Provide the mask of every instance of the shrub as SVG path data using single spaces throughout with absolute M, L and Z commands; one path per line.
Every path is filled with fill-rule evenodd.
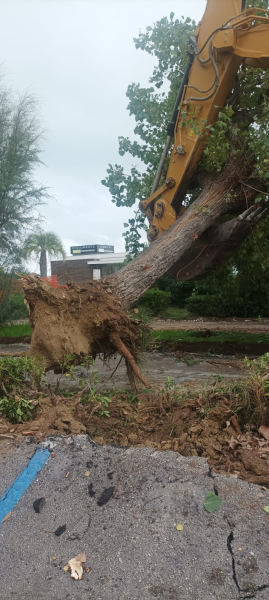
M 36 360 L 28 357 L 21 357 L 17 358 L 9 357 L 4 357 L 0 359 L 0 410 L 10 421 L 15 423 L 25 421 L 29 419 L 33 410 L 37 405 L 39 401 L 31 400 L 31 389 L 39 388 L 44 374 L 44 370 L 43 365 Z
M 224 300 L 215 295 L 204 294 L 206 295 L 194 295 L 187 299 L 186 303 L 186 307 L 191 314 L 199 316 L 218 317 L 244 316 L 244 303 L 242 299 L 234 300 L 230 302 L 228 300 Z
M 26 318 L 28 317 L 28 310 L 24 302 L 24 294 L 14 294 L 10 295 L 5 295 L 0 304 L 0 324 L 8 321 Z
M 189 281 L 191 282 L 180 282 L 170 278 L 165 275 L 157 281 L 156 286 L 160 290 L 171 293 L 171 303 L 176 306 L 180 308 L 185 308 L 186 304 L 186 300 L 191 296 L 195 287 L 195 282 Z
M 145 307 L 151 315 L 156 316 L 160 314 L 171 302 L 171 292 L 164 292 L 156 288 L 152 288 L 146 292 L 139 300 L 137 304 L 139 306 Z

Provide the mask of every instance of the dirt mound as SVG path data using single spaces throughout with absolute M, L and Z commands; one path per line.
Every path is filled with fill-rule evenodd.
M 24 432 L 40 441 L 48 434 L 61 434 L 66 435 L 86 433 L 99 444 L 113 444 L 152 447 L 159 450 L 172 450 L 186 456 L 192 455 L 206 457 L 213 471 L 232 475 L 269 488 L 269 473 L 268 469 L 269 443 L 261 439 L 255 430 L 248 428 L 241 432 L 237 419 L 232 414 L 228 405 L 224 403 L 206 410 L 200 405 L 199 400 L 183 399 L 176 403 L 169 392 L 157 393 L 152 392 L 135 395 L 128 393 L 117 394 L 113 397 L 109 407 L 110 417 L 100 416 L 92 403 L 83 405 L 74 398 L 60 398 L 54 407 L 52 403 L 52 398 L 48 397 L 41 400 L 34 419 L 23 424 L 13 426 L 5 420 L 6 428 L 3 433 L 14 436 L 14 442 L 18 442 Z
M 117 349 L 127 361 L 130 374 L 132 370 L 148 388 L 148 386 L 135 362 L 137 355 L 140 340 L 139 321 L 131 320 L 121 308 L 121 303 L 104 278 L 103 282 L 90 281 L 82 285 L 71 282 L 60 288 L 54 288 L 48 283 L 34 275 L 23 277 L 24 291 L 30 314 L 30 324 L 33 330 L 29 354 L 33 357 L 44 357 L 47 368 L 53 368 L 69 354 L 75 355 L 79 359 L 86 355 L 94 356 L 98 353 L 114 353 Z

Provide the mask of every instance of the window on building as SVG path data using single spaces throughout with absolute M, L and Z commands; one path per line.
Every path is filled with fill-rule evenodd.
M 119 271 L 124 265 L 122 264 L 109 264 L 111 265 L 106 265 L 102 266 L 102 277 L 107 277 L 105 276 L 111 275 Z

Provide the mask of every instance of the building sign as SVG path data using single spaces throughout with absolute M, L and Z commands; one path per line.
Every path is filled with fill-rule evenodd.
M 72 246 L 70 249 L 72 255 L 84 255 L 98 253 L 114 253 L 114 246 L 106 245 L 84 245 L 82 246 Z

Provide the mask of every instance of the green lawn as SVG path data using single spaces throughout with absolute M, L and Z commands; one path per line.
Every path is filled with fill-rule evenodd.
M 268 351 L 269 349 L 269 334 L 256 334 L 241 332 L 216 332 L 212 331 L 210 337 L 203 337 L 201 331 L 191 330 L 184 331 L 176 330 L 178 331 L 163 330 L 159 331 L 152 331 L 151 336 L 152 341 L 157 342 L 165 341 L 178 342 L 214 342 L 216 343 L 233 342 L 249 344 L 254 343 L 268 343 Z
M 0 337 L 21 337 L 33 334 L 30 326 L 27 322 L 26 324 L 10 325 L 0 325 Z
M 187 318 L 191 316 L 189 312 L 184 308 L 180 308 L 172 306 L 168 306 L 160 315 L 161 318 L 170 319 L 183 319 Z

